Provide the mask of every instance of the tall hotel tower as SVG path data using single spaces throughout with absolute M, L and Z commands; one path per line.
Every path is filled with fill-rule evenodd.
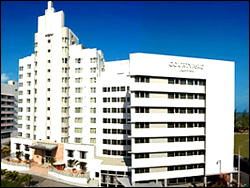
M 206 182 L 208 177 L 222 173 L 233 174 L 234 116 L 234 62 L 208 59 L 183 57 L 138 53 L 130 54 L 128 60 L 105 62 L 102 52 L 96 49 L 88 49 L 78 42 L 78 38 L 69 28 L 64 26 L 64 11 L 55 12 L 50 0 L 44 16 L 38 17 L 38 31 L 35 35 L 35 53 L 19 60 L 19 70 L 18 137 L 12 138 L 12 152 L 21 151 L 36 163 L 49 163 L 49 157 L 55 157 L 58 164 L 64 164 L 66 168 L 72 168 L 72 160 L 76 159 L 87 163 L 87 169 L 91 179 L 97 180 L 100 186 L 151 186 L 165 186 L 184 183 L 199 182 Z

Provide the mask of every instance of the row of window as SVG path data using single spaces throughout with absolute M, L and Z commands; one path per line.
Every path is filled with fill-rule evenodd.
M 121 129 L 103 129 L 103 133 L 106 134 L 124 134 L 131 135 L 131 130 Z
M 159 140 L 163 143 L 170 142 L 168 143 L 179 142 L 186 142 L 201 141 L 205 141 L 205 136 L 185 136 L 183 137 L 173 137 L 157 138 L 144 138 L 146 137 L 140 138 L 135 138 L 135 142 L 136 144 L 145 143 L 155 143 L 154 140 Z
M 26 133 L 25 138 L 30 138 L 30 134 L 28 133 Z M 18 136 L 22 137 L 22 132 L 18 132 Z
M 193 79 L 177 78 L 155 78 L 144 76 L 135 76 L 135 82 L 148 83 L 152 82 L 151 81 L 151 79 L 158 79 L 160 81 L 165 81 L 169 84 L 173 84 L 190 85 L 200 85 L 204 86 L 206 82 L 205 80 L 201 79 Z
M 204 155 L 205 153 L 205 151 L 203 150 L 193 150 L 189 151 L 178 151 L 174 152 L 158 153 L 159 154 L 166 154 L 163 156 L 169 157 L 184 156 L 200 155 Z M 150 155 L 152 154 L 148 153 L 139 153 L 135 154 L 135 159 L 146 158 L 150 158 Z
M 103 118 L 103 123 L 107 123 L 118 124 L 129 124 L 130 122 L 130 118 L 129 120 L 128 118 L 126 123 L 126 119 L 112 118 Z
M 205 100 L 205 94 L 201 94 L 189 93 L 167 93 L 164 95 L 168 96 L 168 99 L 196 99 Z M 151 94 L 150 92 L 136 91 L 135 94 L 135 98 L 150 98 L 150 94 Z
M 103 139 L 103 144 L 112 145 L 131 145 L 131 140 L 115 140 L 111 139 L 113 140 L 109 139 Z
M 19 79 L 23 79 L 23 74 L 19 74 Z M 31 77 L 31 73 L 27 73 L 27 76 L 28 78 Z
M 104 103 L 109 102 L 130 102 L 130 98 L 128 96 L 127 98 L 123 97 L 111 97 L 113 98 L 108 97 L 104 97 L 103 100 Z
M 201 168 L 203 168 L 206 166 L 203 164 L 193 164 L 189 165 L 184 165 L 172 166 L 166 167 L 166 170 L 169 171 L 186 170 L 193 169 Z M 150 169 L 154 170 L 152 169 L 154 168 L 136 168 L 135 171 L 136 174 L 141 173 L 149 173 L 150 171 Z
M 103 108 L 103 113 L 130 113 L 130 108 L 127 108 L 127 111 L 126 108 Z
M 87 153 L 86 151 L 78 151 L 79 153 L 79 155 L 78 155 L 80 159 L 86 159 Z M 68 157 L 72 157 L 72 158 L 77 156 L 74 156 L 75 151 L 73 150 L 67 150 L 67 155 Z
M 114 92 L 125 91 L 126 87 L 124 86 L 120 86 L 122 87 L 103 87 L 103 92 Z M 128 87 L 130 86 L 127 86 L 127 90 L 128 92 L 130 88 Z
M 131 156 L 131 154 L 130 154 L 126 151 L 121 150 L 123 151 L 115 150 L 109 150 L 103 149 L 103 154 L 106 155 L 122 156 Z
M 159 110 L 158 114 L 159 113 L 163 113 L 164 110 L 166 110 L 165 114 L 166 113 L 174 113 L 187 114 L 185 113 L 190 114 L 197 113 L 201 114 L 205 114 L 205 108 L 157 108 L 141 107 L 136 107 L 135 109 L 135 113 L 150 113 L 150 110 L 158 109 L 155 111 Z M 157 113 L 156 111 L 155 113 Z
M 201 127 L 205 127 L 205 122 L 168 122 L 167 125 L 168 128 L 188 128 Z M 135 124 L 135 128 L 149 128 L 149 123 L 147 122 L 136 122 Z

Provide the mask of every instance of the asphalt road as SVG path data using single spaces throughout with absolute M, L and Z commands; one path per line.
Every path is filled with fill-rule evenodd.
M 33 177 L 31 182 L 30 187 L 78 187 L 73 185 L 72 185 L 61 182 L 56 181 L 45 178 L 47 177 L 42 177 L 34 175 L 32 175 Z
M 246 173 L 241 171 L 240 176 L 240 183 L 243 184 L 247 184 L 247 187 L 249 187 L 249 174 Z M 237 173 L 233 175 L 234 179 L 238 180 L 238 174 Z

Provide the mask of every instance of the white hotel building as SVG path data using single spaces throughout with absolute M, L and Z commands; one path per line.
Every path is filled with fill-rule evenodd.
M 76 159 L 86 162 L 90 177 L 98 179 L 100 186 L 138 186 L 143 183 L 156 186 L 166 186 L 176 184 L 196 182 L 206 182 L 206 177 L 223 173 L 233 173 L 234 119 L 234 62 L 217 60 L 139 53 L 130 54 L 129 60 L 105 62 L 102 51 L 95 49 L 89 49 L 78 43 L 78 38 L 69 28 L 64 25 L 64 11 L 55 12 L 51 1 L 48 6 L 44 16 L 38 17 L 38 31 L 35 35 L 35 53 L 19 60 L 19 88 L 18 137 L 12 139 L 13 154 L 18 150 L 22 150 L 32 158 L 34 150 L 43 150 L 41 156 L 46 164 L 48 156 L 57 156 L 56 151 L 57 143 L 63 143 L 63 154 L 59 161 L 69 166 L 68 159 Z M 46 147 L 46 142 L 53 142 L 53 147 Z M 38 146 L 39 141 L 43 148 Z

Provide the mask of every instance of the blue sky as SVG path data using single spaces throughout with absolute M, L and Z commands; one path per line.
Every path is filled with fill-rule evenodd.
M 240 112 L 245 109 L 249 112 L 249 1 L 136 1 L 67 1 L 53 1 L 53 5 L 56 11 L 64 10 L 65 16 L 65 25 L 70 28 L 76 34 L 83 45 L 88 48 L 96 48 L 102 50 L 106 61 L 129 59 L 129 53 L 139 52 L 204 58 L 235 61 L 235 97 L 236 109 Z M 37 32 L 37 17 L 43 15 L 47 6 L 47 1 L 1 1 L 1 83 L 8 79 L 18 80 L 18 60 L 33 53 L 34 45 L 34 33 Z

